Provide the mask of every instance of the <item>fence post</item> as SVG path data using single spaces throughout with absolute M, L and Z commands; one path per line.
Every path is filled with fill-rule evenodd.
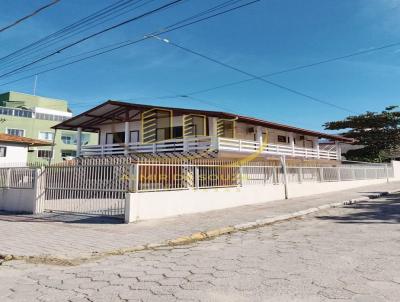
M 129 166 L 129 192 L 138 192 L 139 186 L 139 166 L 138 164 L 134 164 Z
M 267 168 L 265 165 L 263 168 L 264 184 L 265 186 L 267 183 Z
M 200 185 L 199 180 L 199 168 L 200 167 L 196 166 L 194 168 L 194 179 L 195 189 L 199 189 Z
M 389 183 L 389 176 L 388 165 L 386 162 L 385 167 L 385 171 L 387 183 Z
M 323 169 L 325 168 L 322 167 L 318 169 L 320 176 L 320 182 L 324 182 L 324 170 Z
M 45 202 L 46 178 L 46 168 L 41 168 L 39 169 L 35 169 L 34 172 L 34 180 L 33 184 L 34 194 L 34 203 L 32 209 L 33 214 L 38 214 L 44 212 Z
M 337 167 L 337 179 L 340 183 L 341 179 L 341 168 L 339 167 Z
M 299 179 L 299 183 L 302 183 L 303 179 L 303 168 L 301 167 L 300 166 L 298 171 L 299 175 L 298 173 Z
M 243 184 L 243 168 L 240 164 L 239 169 L 239 184 L 242 188 Z
M 288 187 L 287 168 L 286 165 L 286 160 L 285 156 L 281 156 L 281 162 L 283 174 L 284 177 L 283 178 L 284 187 L 285 199 L 287 199 L 289 198 Z
M 8 168 L 7 170 L 6 177 L 5 188 L 9 188 L 11 183 L 11 168 Z

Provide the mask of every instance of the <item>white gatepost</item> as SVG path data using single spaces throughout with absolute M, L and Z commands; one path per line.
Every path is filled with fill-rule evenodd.
M 130 136 L 129 121 L 127 121 L 125 122 L 124 141 L 124 155 L 128 155 L 129 153 L 129 146 Z
M 34 185 L 33 190 L 34 188 L 34 199 L 33 201 L 34 203 L 32 207 L 32 213 L 35 214 L 43 213 L 45 206 L 45 192 L 46 176 L 46 172 L 45 168 L 40 168 L 42 169 L 36 169 L 35 172 Z
M 77 148 L 76 153 L 77 157 L 80 157 L 81 156 L 82 142 L 82 129 L 83 128 L 79 127 L 77 129 L 77 138 L 76 140 L 77 144 Z

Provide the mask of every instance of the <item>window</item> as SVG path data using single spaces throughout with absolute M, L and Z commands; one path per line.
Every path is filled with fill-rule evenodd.
M 52 132 L 39 132 L 39 139 L 52 141 L 54 137 L 54 133 Z
M 14 108 L 0 107 L 0 115 L 4 115 L 17 116 L 21 117 L 32 118 L 32 111 L 28 110 Z
M 61 136 L 61 140 L 63 143 L 64 144 L 69 144 L 67 145 L 74 144 L 75 140 L 75 139 L 72 135 L 62 134 Z
M 4 146 L 0 146 L 0 157 L 6 157 L 7 149 L 8 148 Z
M 76 151 L 74 150 L 61 150 L 61 156 L 62 158 L 71 157 L 76 157 Z
M 17 136 L 21 136 L 22 138 L 25 134 L 25 130 L 21 129 L 9 128 L 7 130 L 7 134 Z
M 287 143 L 288 142 L 287 137 L 282 135 L 278 135 L 277 140 L 278 138 L 278 142 L 283 143 Z
M 125 141 L 125 132 L 117 132 L 115 133 L 107 133 L 106 136 L 106 144 L 123 144 Z M 83 139 L 82 141 L 82 145 L 84 145 Z
M 130 131 L 130 142 L 133 143 L 139 142 L 139 131 Z
M 73 133 L 68 133 L 62 132 L 61 135 L 61 142 L 62 140 L 63 144 L 72 145 L 76 145 L 77 141 L 77 135 Z M 90 138 L 90 134 L 84 133 L 82 133 L 81 136 L 81 144 L 83 145 L 87 145 L 89 142 Z
M 38 158 L 52 158 L 52 151 L 50 150 L 38 150 Z
M 86 145 L 89 144 L 90 136 L 89 134 L 82 133 L 81 136 L 81 143 L 82 145 Z
M 182 138 L 183 136 L 183 127 L 181 126 L 175 126 L 177 127 L 173 127 L 172 130 L 173 134 L 173 138 Z

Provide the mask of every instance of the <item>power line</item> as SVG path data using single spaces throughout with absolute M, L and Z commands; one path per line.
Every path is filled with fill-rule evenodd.
M 34 16 L 43 10 L 44 10 L 52 6 L 61 1 L 62 0 L 53 0 L 53 1 L 39 8 L 27 15 L 6 26 L 0 29 L 0 32 L 2 32 L 10 28 L 15 26 L 20 23 Z
M 155 1 L 156 0 L 148 0 L 141 4 L 138 3 L 145 1 L 143 0 L 129 0 L 104 12 L 100 15 L 96 16 L 90 20 L 88 20 L 79 24 L 70 30 L 65 31 L 65 32 L 54 37 L 50 38 L 39 44 L 35 46 L 30 47 L 18 55 L 16 55 L 8 60 L 0 64 L 4 68 L 17 63 L 20 64 L 27 60 L 32 60 L 40 56 L 37 53 L 50 47 L 73 37 L 116 18 L 127 13 L 135 10 Z M 139 4 L 134 7 L 130 9 L 130 6 L 134 5 Z M 119 13 L 116 15 L 114 14 Z
M 88 22 L 96 18 L 98 18 L 107 13 L 116 9 L 122 5 L 128 4 L 126 0 L 119 0 L 117 2 L 91 14 L 61 29 L 30 44 L 9 54 L 5 56 L 0 58 L 0 63 L 10 58 L 17 56 L 18 54 L 22 54 L 33 50 L 32 47 L 38 46 L 48 41 L 61 36 L 65 34 L 79 26 Z M 128 3 L 132 1 L 134 0 L 128 0 Z
M 86 52 L 75 55 L 48 63 L 15 72 L 7 76 L 12 76 L 19 73 L 41 68 L 45 66 L 51 65 L 58 62 L 62 62 L 72 58 L 83 56 L 83 55 L 93 53 L 97 51 L 109 48 L 117 45 L 121 45 L 125 43 L 130 42 L 130 40 L 126 40 L 121 42 L 115 43 L 96 49 Z M 190 20 L 190 19 L 197 18 L 215 11 L 232 5 L 244 1 L 242 0 L 230 0 L 222 3 L 218 5 L 206 10 L 192 16 L 170 25 L 164 29 L 167 29 L 176 26 Z M 150 0 L 145 3 L 135 7 L 136 8 L 130 9 L 132 10 L 147 4 L 156 0 Z M 13 62 L 12 59 L 9 63 Z M 140 0 L 139 2 L 144 0 Z M 113 18 L 117 16 L 111 17 Z M 105 21 L 101 22 L 104 23 Z M 97 26 L 98 24 L 94 25 Z M 127 12 L 122 12 L 125 13 Z
M 393 47 L 400 46 L 400 42 L 396 42 L 394 43 L 388 44 L 374 48 L 370 48 L 366 50 L 354 52 L 348 54 L 327 59 L 293 67 L 270 73 L 265 74 L 258 76 L 261 78 L 266 78 L 278 75 L 300 70 L 305 69 L 312 67 L 345 59 L 378 51 Z M 186 94 L 192 95 L 206 92 L 239 84 L 249 82 L 256 80 L 255 78 L 252 78 L 243 80 L 231 82 L 205 89 L 191 92 Z
M 196 16 L 192 16 L 183 20 L 190 21 L 183 24 L 181 24 L 182 21 L 173 24 L 163 28 L 166 28 L 161 31 L 157 31 L 150 33 L 144 37 L 133 41 L 129 40 L 119 43 L 115 44 L 118 45 L 110 49 L 107 49 L 95 54 L 60 65 L 49 69 L 43 70 L 39 72 L 4 83 L 0 84 L 2 86 L 10 84 L 29 78 L 33 76 L 42 74 L 62 68 L 85 60 L 110 52 L 129 46 L 133 45 L 138 43 L 149 39 L 155 34 L 160 35 L 178 30 L 207 20 L 221 15 L 226 14 L 244 7 L 256 3 L 262 0 L 254 0 L 249 2 L 233 7 L 211 15 L 198 19 L 191 21 L 190 20 Z M 179 23 L 179 26 L 172 27 L 173 25 Z M 101 48 L 102 49 L 109 47 L 111 45 Z M 228 2 L 233 2 L 231 1 L 225 1 Z M 96 51 L 93 50 L 89 52 Z
M 173 1 L 149 11 L 141 14 L 135 17 L 129 19 L 107 28 L 85 37 L 80 39 L 61 48 L 51 53 L 32 62 L 24 65 L 13 70 L 0 75 L 0 78 L 10 74 L 14 72 L 30 66 L 46 59 L 60 53 L 65 50 L 70 48 L 87 40 L 104 33 L 119 27 L 138 20 L 142 18 L 146 17 L 159 11 L 163 10 L 181 2 L 186 0 L 173 0 Z
M 242 2 L 244 0 L 229 0 L 231 1 L 226 1 L 208 10 L 191 17 L 189 18 L 197 17 L 201 17 L 199 16 L 206 14 L 204 13 L 209 13 L 216 10 L 216 9 L 220 9 L 230 5 L 235 4 L 239 2 Z M 150 0 L 145 3 L 135 7 L 132 10 L 147 4 L 151 2 L 156 0 Z M 169 26 L 176 26 L 180 24 L 181 23 L 186 21 L 186 19 L 185 19 Z M 20 58 L 18 57 L 16 58 L 15 58 L 10 61 L 6 62 L 6 64 L 10 64 L 14 62 Z M 38 52 L 33 50 L 38 47 L 34 47 L 33 49 L 29 48 L 29 55 L 33 53 Z M 113 18 L 118 17 L 116 16 L 113 17 L 108 19 L 102 22 L 101 23 L 101 24 Z M 20 73 L 18 72 L 13 72 L 8 76 L 14 75 L 16 73 Z M 88 29 L 87 28 L 82 30 L 79 33 L 84 31 Z M 69 36 L 70 37 L 77 34 L 77 33 L 75 33 Z M 136 5 L 139 1 L 140 2 L 144 0 L 140 0 L 135 3 Z M 99 25 L 100 24 L 96 24 L 92 27 Z M 122 14 L 126 13 L 127 12 L 123 12 Z M 56 42 L 51 45 L 58 43 Z M 45 47 L 45 48 L 49 46 L 50 45 L 46 46 Z M 125 42 L 121 42 L 121 44 L 123 43 Z M 121 15 L 120 13 L 118 16 Z M 126 41 L 129 42 L 129 40 Z M 125 4 L 127 3 L 122 3 Z M 1 66 L 1 61 L 0 64 Z
M 312 96 L 308 94 L 302 92 L 274 82 L 265 79 L 261 77 L 248 72 L 244 70 L 223 62 L 200 53 L 172 42 L 167 39 L 163 39 L 155 35 L 152 37 L 158 40 L 195 55 L 203 58 L 207 60 L 240 73 L 250 77 L 254 79 L 259 80 L 270 85 L 303 97 L 311 100 L 315 102 L 321 103 L 338 109 L 352 113 L 357 113 L 346 108 Z

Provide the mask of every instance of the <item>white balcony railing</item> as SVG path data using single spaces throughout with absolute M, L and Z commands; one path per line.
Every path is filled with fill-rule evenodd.
M 123 144 L 91 145 L 82 146 L 81 155 L 86 156 L 111 155 L 120 155 L 134 153 L 151 153 L 174 152 L 189 152 L 210 151 L 214 150 L 241 153 L 251 153 L 263 155 L 283 155 L 296 157 L 322 159 L 334 160 L 339 159 L 336 150 L 336 146 L 332 146 L 324 149 L 305 148 L 296 146 L 273 144 L 260 145 L 259 142 L 243 140 L 223 138 L 201 137 L 194 137 L 192 138 L 176 139 L 148 144 L 138 143 L 130 143 L 127 145 Z

